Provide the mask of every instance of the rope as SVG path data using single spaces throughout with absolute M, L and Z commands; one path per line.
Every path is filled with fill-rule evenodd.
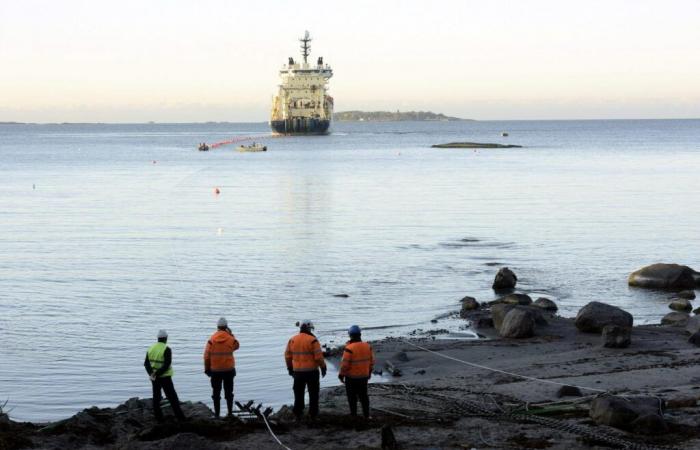
M 510 372 L 474 363 L 466 361 L 440 353 L 405 340 L 402 341 L 412 346 L 446 359 L 461 363 L 470 366 L 486 370 L 500 373 L 528 380 L 533 381 L 561 386 L 569 386 L 590 391 L 602 393 L 607 393 L 606 390 L 575 385 L 537 378 Z
M 276 442 L 282 447 L 287 450 L 291 450 L 290 448 L 283 444 L 275 434 L 271 428 L 267 419 L 264 414 L 260 414 L 269 432 Z

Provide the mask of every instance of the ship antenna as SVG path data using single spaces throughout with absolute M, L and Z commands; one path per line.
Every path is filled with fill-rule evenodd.
M 309 43 L 312 40 L 308 31 L 305 31 L 305 34 L 303 38 L 302 38 L 298 40 L 302 43 L 301 46 L 302 54 L 304 59 L 304 63 L 307 63 L 307 57 L 309 56 L 310 52 L 310 47 Z

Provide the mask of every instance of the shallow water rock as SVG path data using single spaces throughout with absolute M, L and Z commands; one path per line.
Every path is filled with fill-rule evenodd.
M 690 312 L 692 309 L 692 305 L 689 300 L 682 298 L 680 298 L 673 301 L 669 304 L 669 308 L 673 310 L 678 311 Z
M 675 264 L 657 263 L 642 268 L 629 275 L 628 284 L 631 286 L 646 288 L 676 290 L 683 290 L 695 288 L 697 274 L 694 270 L 687 266 Z
M 547 298 L 541 297 L 534 301 L 533 306 L 535 306 L 551 312 L 555 312 L 559 309 L 555 302 Z
M 511 289 L 515 288 L 517 281 L 517 276 L 507 267 L 502 267 L 497 273 L 494 280 L 492 287 L 495 290 L 502 290 Z
M 669 326 L 680 327 L 686 326 L 690 318 L 689 314 L 683 312 L 675 311 L 665 315 L 661 320 L 661 324 Z
M 663 412 L 664 406 L 663 401 L 653 397 L 630 397 L 602 396 L 594 399 L 591 404 L 589 411 L 590 417 L 598 424 L 606 425 L 625 430 L 630 430 L 637 425 L 633 424 L 637 419 L 652 415 L 658 416 L 663 422 Z M 651 422 L 653 420 L 646 418 L 642 422 L 647 421 Z M 658 421 L 654 418 L 655 423 L 658 425 Z
M 623 327 L 633 327 L 633 316 L 620 308 L 601 302 L 590 302 L 579 310 L 575 320 L 575 324 L 578 330 L 585 332 L 601 332 L 606 325 L 617 325 Z
M 685 325 L 685 330 L 688 334 L 692 335 L 696 333 L 700 332 L 700 316 L 696 315 L 696 316 L 689 317 L 686 324 Z
M 526 338 L 534 335 L 535 325 L 535 320 L 532 313 L 526 310 L 515 307 L 507 312 L 499 329 L 500 336 L 507 338 Z
M 472 297 L 467 296 L 460 300 L 462 306 L 460 312 L 460 317 L 465 318 L 468 316 L 469 312 L 478 309 L 480 305 L 476 299 Z
M 683 290 L 685 291 L 681 291 L 677 294 L 679 298 L 690 300 L 694 300 L 696 297 L 695 291 L 693 290 Z
M 627 348 L 631 343 L 631 327 L 623 327 L 616 325 L 607 325 L 603 327 L 601 334 L 603 346 L 607 348 Z

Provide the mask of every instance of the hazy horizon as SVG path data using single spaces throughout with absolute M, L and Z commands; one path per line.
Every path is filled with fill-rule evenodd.
M 300 11 L 295 5 L 277 1 L 244 4 L 213 0 L 193 4 L 183 1 L 123 2 L 49 1 L 30 0 L 23 2 L 0 2 L 0 57 L 4 63 L 0 76 L 0 121 L 47 123 L 128 123 L 267 122 L 271 99 L 278 83 L 278 71 L 288 56 L 298 57 L 298 39 L 307 28 L 312 34 L 312 59 L 321 56 L 335 69 L 329 92 L 335 99 L 336 110 L 423 110 L 474 120 L 687 119 L 700 118 L 700 29 L 696 23 L 700 13 L 700 2 L 685 0 L 557 2 L 552 0 L 521 2 L 448 1 L 427 5 L 418 1 L 356 2 Z

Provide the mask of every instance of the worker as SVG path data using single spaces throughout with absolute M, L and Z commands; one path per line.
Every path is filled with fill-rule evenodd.
M 162 413 L 160 407 L 162 389 L 171 406 L 175 415 L 178 420 L 185 420 L 185 417 L 180 407 L 180 403 L 172 381 L 172 377 L 174 373 L 172 366 L 172 354 L 171 350 L 167 345 L 168 333 L 164 330 L 159 330 L 157 337 L 157 342 L 148 349 L 144 363 L 144 366 L 150 378 L 152 385 L 154 415 L 159 422 L 163 420 Z
M 293 389 L 295 398 L 293 412 L 297 419 L 301 421 L 305 405 L 304 398 L 306 389 L 308 388 L 309 398 L 309 415 L 313 420 L 318 416 L 319 408 L 319 395 L 320 387 L 319 368 L 321 376 L 325 377 L 327 370 L 320 344 L 312 332 L 314 325 L 310 320 L 301 320 L 300 325 L 300 331 L 288 341 L 285 353 L 285 359 L 289 375 L 294 378 Z
M 357 399 L 361 404 L 364 418 L 369 418 L 369 411 L 368 382 L 371 377 L 374 365 L 374 355 L 371 347 L 368 342 L 363 342 L 361 338 L 361 328 L 357 325 L 352 325 L 348 330 L 350 339 L 346 344 L 343 353 L 338 378 L 345 385 L 351 416 L 357 416 Z
M 217 320 L 217 330 L 209 339 L 206 344 L 204 352 L 204 370 L 206 375 L 210 377 L 215 417 L 220 418 L 220 396 L 223 383 L 228 416 L 232 416 L 233 398 L 233 390 L 234 378 L 236 374 L 235 365 L 235 361 L 233 353 L 240 347 L 239 343 L 229 328 L 226 318 L 222 317 Z

